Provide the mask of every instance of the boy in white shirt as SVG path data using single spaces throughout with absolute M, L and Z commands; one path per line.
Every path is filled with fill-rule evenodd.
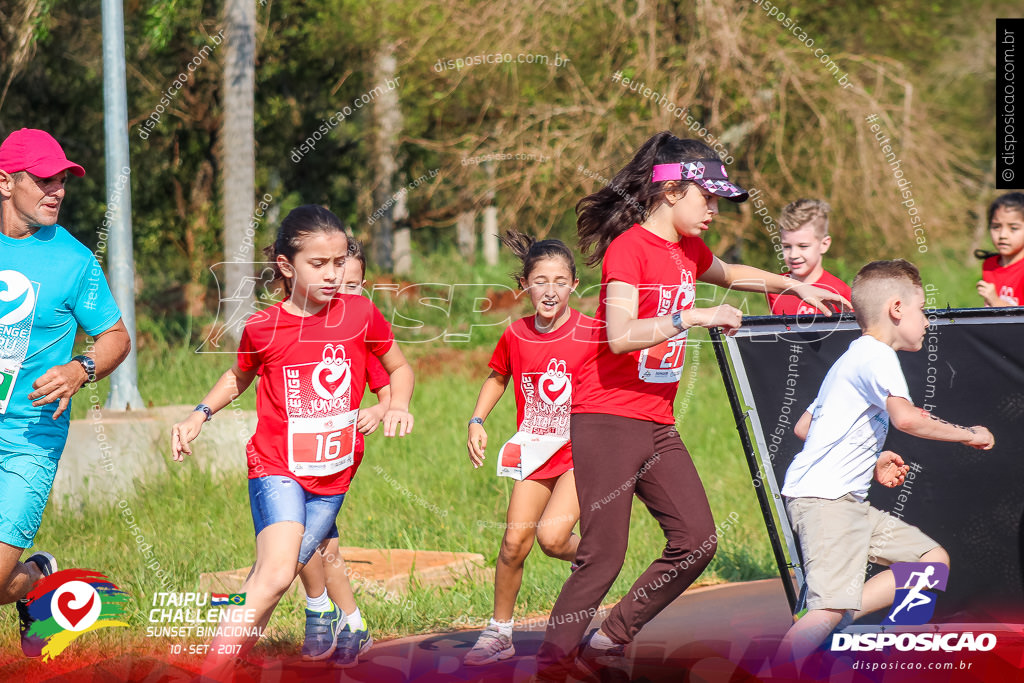
M 869 505 L 866 500 L 870 481 L 891 421 L 898 430 L 921 438 L 957 442 L 988 451 L 994 446 L 994 437 L 984 426 L 966 427 L 951 424 L 913 406 L 896 351 L 919 351 L 929 323 L 924 313 L 924 296 L 918 269 L 904 259 L 872 262 L 861 269 L 853 283 L 852 302 L 862 334 L 829 370 L 815 399 L 793 429 L 806 444 L 788 468 L 782 491 L 791 523 L 800 540 L 807 586 L 807 613 L 789 629 L 780 647 L 779 659 L 784 662 L 802 659 L 816 648 L 849 612 L 853 619 L 892 604 L 896 585 L 891 571 L 882 571 L 865 583 L 863 570 L 869 560 L 887 565 L 898 562 L 940 562 L 949 566 L 949 557 L 941 546 L 916 528 Z

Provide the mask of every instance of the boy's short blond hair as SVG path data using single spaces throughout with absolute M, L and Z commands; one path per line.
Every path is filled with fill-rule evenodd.
M 894 293 L 907 298 L 914 293 L 914 289 L 923 287 L 919 271 L 915 265 L 903 259 L 895 259 L 886 261 L 874 261 L 861 268 L 853 281 L 851 299 L 858 324 L 862 330 L 875 323 L 879 320 L 886 304 Z
M 820 240 L 828 235 L 828 226 L 831 207 L 826 201 L 815 199 L 799 199 L 785 206 L 778 221 L 781 232 L 791 232 L 801 228 L 808 223 L 812 223 L 816 235 Z

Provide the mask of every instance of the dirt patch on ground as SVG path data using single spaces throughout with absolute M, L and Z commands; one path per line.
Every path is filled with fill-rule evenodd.
M 447 376 L 474 377 L 482 381 L 489 372 L 487 365 L 494 350 L 487 348 L 463 349 L 449 346 L 419 349 L 413 349 L 411 345 L 405 345 L 403 350 L 415 372 L 417 379 Z

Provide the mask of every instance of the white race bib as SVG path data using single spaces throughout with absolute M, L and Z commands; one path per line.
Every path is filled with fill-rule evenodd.
M 638 369 L 639 380 L 649 383 L 677 383 L 681 380 L 684 364 L 687 333 L 684 331 L 674 337 L 650 348 L 644 349 L 639 356 Z
M 502 446 L 497 459 L 497 476 L 507 476 L 517 480 L 523 480 L 542 466 L 557 452 L 569 442 L 569 438 L 550 435 L 536 435 L 518 431 L 511 439 Z
M 288 421 L 288 459 L 289 469 L 293 474 L 301 476 L 325 476 L 334 474 L 352 466 L 354 459 L 358 410 L 353 410 L 336 416 L 326 417 L 290 417 Z
M 5 414 L 8 404 L 13 393 L 13 388 L 21 368 L 21 364 L 13 360 L 7 359 L 0 359 L 0 414 Z

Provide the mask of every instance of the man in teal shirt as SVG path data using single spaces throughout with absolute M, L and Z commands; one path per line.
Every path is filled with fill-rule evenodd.
M 52 136 L 42 130 L 22 129 L 11 133 L 0 146 L 0 603 L 17 602 L 21 618 L 23 651 L 30 656 L 40 656 L 42 641 L 24 636 L 31 623 L 23 598 L 40 578 L 57 570 L 56 562 L 50 553 L 37 552 L 21 563 L 22 552 L 33 544 L 68 435 L 70 398 L 86 384 L 109 374 L 128 354 L 131 341 L 97 260 L 90 251 L 56 223 L 69 171 L 79 177 L 85 175 L 82 167 L 68 160 L 62 148 Z M 73 343 L 79 326 L 96 341 L 86 354 L 72 358 Z

